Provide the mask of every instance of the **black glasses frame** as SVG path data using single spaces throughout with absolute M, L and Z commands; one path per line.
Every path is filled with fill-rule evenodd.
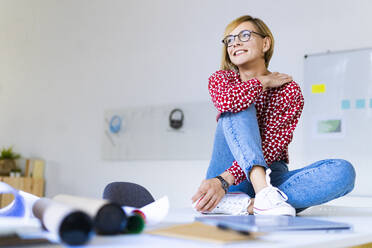
M 236 35 L 227 35 L 222 41 L 223 44 L 227 47 L 229 47 L 233 45 L 233 43 L 230 45 L 227 44 L 227 38 L 233 37 L 233 41 L 235 41 L 235 38 L 238 37 L 240 41 L 245 42 L 249 41 L 251 37 L 252 32 L 253 33 L 258 35 L 262 37 L 263 38 L 267 37 L 266 36 L 266 35 L 250 30 L 243 30 Z M 247 40 L 243 40 L 240 38 L 241 34 L 245 33 L 243 32 L 249 32 L 249 38 Z

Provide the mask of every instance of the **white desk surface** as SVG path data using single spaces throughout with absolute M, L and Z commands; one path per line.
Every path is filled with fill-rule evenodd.
M 363 202 L 356 198 L 346 198 L 342 201 L 337 201 L 329 203 L 325 205 L 313 207 L 306 210 L 299 215 L 306 217 L 308 216 L 323 219 L 350 223 L 354 228 L 349 231 L 338 231 L 282 232 L 271 233 L 260 237 L 257 240 L 234 243 L 223 245 L 206 242 L 188 240 L 184 239 L 170 238 L 148 234 L 132 235 L 102 236 L 95 236 L 86 247 L 149 247 L 153 248 L 160 247 L 174 247 L 178 248 L 187 247 L 266 247 L 294 247 L 298 248 L 303 247 L 315 247 L 319 248 L 324 247 L 328 248 L 335 247 L 347 247 L 370 243 L 372 242 L 372 199 Z M 158 227 L 174 224 L 188 223 L 193 221 L 197 214 L 190 208 L 172 209 L 166 219 Z M 361 204 L 355 204 L 357 200 Z
M 236 242 L 223 245 L 206 242 L 174 238 L 171 238 L 143 233 L 134 235 L 94 236 L 90 242 L 83 247 L 147 247 L 156 248 L 173 247 L 177 248 L 210 247 L 268 247 L 273 248 L 290 247 L 294 248 L 313 247 L 320 248 L 345 247 L 349 247 L 368 243 L 372 243 L 372 198 L 361 198 L 345 197 L 323 205 L 310 208 L 302 212 L 299 216 L 306 217 L 314 217 L 321 219 L 350 223 L 353 227 L 353 230 L 341 231 L 308 231 L 268 233 L 253 241 Z M 173 225 L 193 222 L 198 213 L 194 211 L 190 208 L 171 209 L 165 220 L 161 223 L 153 227 L 148 227 L 148 229 Z M 48 245 L 42 247 L 57 247 L 54 245 Z

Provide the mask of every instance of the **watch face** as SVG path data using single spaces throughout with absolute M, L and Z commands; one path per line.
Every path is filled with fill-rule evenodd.
M 228 186 L 227 182 L 225 181 L 223 181 L 222 184 L 224 188 L 227 188 Z

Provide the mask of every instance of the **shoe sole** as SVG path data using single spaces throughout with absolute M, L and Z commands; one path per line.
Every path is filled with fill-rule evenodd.
M 218 214 L 235 215 L 246 215 L 247 211 L 245 212 L 243 211 L 238 213 L 229 211 L 227 211 L 222 208 L 222 210 L 217 208 L 217 207 L 210 212 L 207 213 L 214 214 Z M 249 198 L 248 201 L 246 205 L 247 205 L 247 209 L 250 204 L 251 204 L 251 200 Z
M 293 209 L 284 208 L 268 209 L 263 209 L 253 208 L 254 215 L 283 215 L 292 216 L 296 216 L 296 211 Z

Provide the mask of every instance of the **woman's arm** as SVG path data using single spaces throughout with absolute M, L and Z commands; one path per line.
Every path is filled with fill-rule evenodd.
M 302 112 L 304 105 L 304 98 L 302 94 L 301 90 L 297 83 L 291 82 L 285 86 L 285 87 L 280 93 L 279 101 L 275 105 L 277 109 L 276 111 L 277 114 L 267 118 L 266 132 L 267 134 L 262 144 L 264 149 L 263 151 L 266 159 L 267 164 L 269 165 L 277 159 L 283 151 L 287 150 L 288 146 L 292 140 L 294 131 L 296 127 Z
M 251 104 L 255 102 L 257 98 L 261 93 L 269 88 L 275 88 L 280 87 L 285 84 L 292 81 L 292 77 L 286 74 L 275 72 L 253 78 L 248 81 L 242 82 L 239 75 L 234 70 L 221 70 L 216 72 L 209 77 L 209 82 L 208 87 L 213 103 L 220 113 L 227 112 L 231 112 L 235 113 L 247 109 Z
M 239 77 L 234 71 L 231 70 L 227 71 L 221 70 L 216 72 L 211 76 L 209 78 L 209 82 L 208 86 L 209 92 L 212 98 L 213 103 L 219 112 L 238 112 L 247 109 L 256 99 L 262 91 L 263 87 L 261 83 L 255 78 L 247 81 L 248 82 L 242 82 Z

